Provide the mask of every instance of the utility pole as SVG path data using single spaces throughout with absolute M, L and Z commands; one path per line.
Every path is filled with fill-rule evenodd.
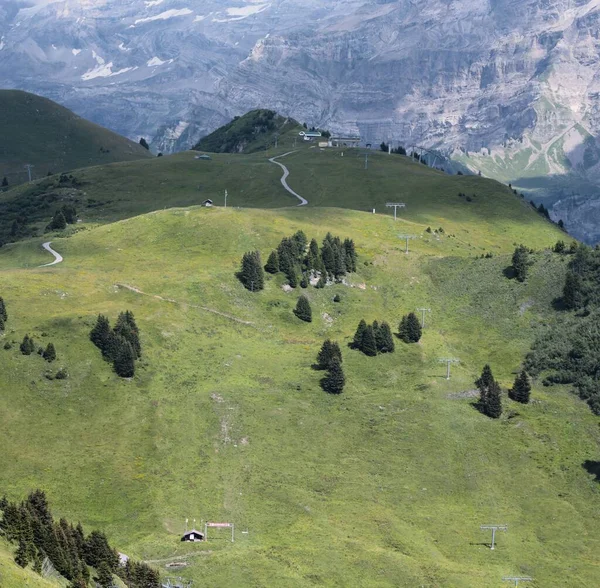
M 431 309 L 425 308 L 418 308 L 417 311 L 422 313 L 422 325 L 421 323 L 422 328 L 425 328 L 425 315 L 427 312 L 431 313 Z
M 503 577 L 502 580 L 505 581 L 515 582 L 515 587 L 518 587 L 520 581 L 521 582 L 529 582 L 533 581 L 533 578 L 529 577 Z
M 408 254 L 409 252 L 409 240 L 414 239 L 417 237 L 414 235 L 399 235 L 400 240 L 401 239 L 405 239 L 406 241 L 406 246 L 405 253 Z
M 451 364 L 457 364 L 461 361 L 457 359 L 447 358 L 439 358 L 438 362 L 447 364 L 447 374 L 446 379 L 449 380 L 450 378 L 450 368 Z
M 406 208 L 406 205 L 403 203 L 387 203 L 385 207 L 394 208 L 394 220 L 398 219 L 397 218 L 397 209 L 400 208 Z
M 29 164 L 27 164 L 23 167 L 26 169 L 28 173 L 29 183 L 33 182 L 32 181 L 32 173 L 31 171 L 33 167 L 35 167 L 36 166 Z
M 492 530 L 492 537 L 491 550 L 495 550 L 495 538 L 496 532 L 497 530 L 501 530 L 506 532 L 508 530 L 508 526 L 506 525 L 481 525 L 480 528 L 482 530 Z
M 227 202 L 228 192 L 229 191 L 225 190 L 225 196 L 224 194 L 225 199 L 225 203 L 224 208 L 227 208 Z

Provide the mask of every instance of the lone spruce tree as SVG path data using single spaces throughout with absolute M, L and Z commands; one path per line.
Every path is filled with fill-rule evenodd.
M 518 281 L 524 282 L 527 277 L 530 263 L 529 257 L 529 253 L 526 247 L 520 244 L 515 250 L 512 257 L 512 264 L 515 276 Z
M 525 404 L 529 403 L 530 398 L 531 386 L 528 374 L 525 370 L 522 370 L 520 374 L 516 377 L 512 388 L 509 392 L 509 397 L 513 400 Z
M 367 325 L 362 337 L 361 350 L 364 354 L 368 356 L 373 357 L 377 355 L 377 346 L 374 331 L 372 325 Z
M 47 347 L 46 348 L 43 353 L 43 357 L 46 361 L 51 362 L 55 361 L 56 359 L 56 351 L 54 346 L 53 343 L 48 343 Z
M 327 374 L 321 381 L 321 385 L 323 390 L 331 394 L 338 394 L 342 393 L 345 383 L 345 378 L 341 364 L 338 358 L 334 357 L 329 365 Z
M 275 274 L 279 272 L 279 260 L 278 255 L 276 250 L 273 250 L 270 255 L 265 266 L 265 271 L 271 274 Z
M 488 391 L 484 408 L 484 414 L 491 418 L 497 419 L 501 416 L 503 409 L 501 399 L 501 389 L 499 384 L 494 380 Z
M 422 334 L 422 330 L 421 325 L 416 315 L 412 312 L 403 317 L 399 327 L 399 336 L 405 343 L 416 343 L 420 341 Z
M 253 292 L 261 291 L 264 287 L 264 274 L 260 258 L 260 253 L 257 251 L 245 253 L 242 260 L 241 269 L 238 275 L 239 280 L 241 281 L 245 288 Z
M 336 359 L 342 364 L 342 357 L 340 348 L 337 342 L 333 342 L 328 338 L 323 344 L 317 356 L 317 368 L 323 370 L 328 369 L 333 360 Z
M 304 296 L 300 296 L 297 303 L 294 313 L 296 317 L 303 321 L 308 322 L 312 322 L 312 310 L 309 303 L 308 299 Z
M 479 411 L 491 418 L 498 418 L 502 415 L 501 392 L 501 388 L 494 378 L 490 367 L 487 363 L 483 369 L 481 376 L 477 379 L 476 384 L 480 392 L 480 399 L 478 405 Z

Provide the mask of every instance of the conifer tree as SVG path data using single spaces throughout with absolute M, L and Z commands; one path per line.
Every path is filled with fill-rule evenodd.
M 315 287 L 318 289 L 322 289 L 325 288 L 327 281 L 325 275 L 325 273 L 322 273 L 320 276 L 318 281 Z
M 301 229 L 292 236 L 292 240 L 295 246 L 296 252 L 296 257 L 299 261 L 304 255 L 308 241 L 305 234 Z
M 4 331 L 5 327 L 5 322 L 2 316 L 0 314 L 0 332 Z
M 323 344 L 317 356 L 317 365 L 318 369 L 327 370 L 335 357 L 342 364 L 342 357 L 340 348 L 338 343 L 327 339 Z
M 8 315 L 7 312 L 6 305 L 3 298 L 0 295 L 0 317 L 5 323 L 8 319 Z
M 28 565 L 29 561 L 29 549 L 25 541 L 21 539 L 18 546 L 17 550 L 15 554 L 15 561 L 20 567 L 24 568 Z
M 23 340 L 20 345 L 20 350 L 23 355 L 31 355 L 35 350 L 35 346 L 34 339 L 30 338 L 28 334 L 26 334 Z
M 310 243 L 308 252 L 306 258 L 305 264 L 308 270 L 318 270 L 320 263 L 320 253 L 318 244 L 316 240 L 312 239 Z
M 9 186 L 8 178 L 5 176 L 4 175 L 2 182 L 2 187 L 5 188 Z
M 509 397 L 513 400 L 525 404 L 529 403 L 531 388 L 531 384 L 527 372 L 523 369 L 520 374 L 516 377 L 512 388 L 509 392 Z
M 367 325 L 365 320 L 361 319 L 358 326 L 354 336 L 353 341 L 350 347 L 354 349 L 362 350 L 362 344 L 365 330 L 366 332 Z
M 253 292 L 258 292 L 264 288 L 264 273 L 260 259 L 260 255 L 258 251 L 245 253 L 242 260 L 241 269 L 238 276 L 245 288 Z
M 117 375 L 123 378 L 130 378 L 134 376 L 135 372 L 135 353 L 131 344 L 127 341 L 118 335 L 117 336 L 119 343 L 119 347 L 114 359 L 113 366 Z
M 361 346 L 360 348 L 363 353 L 368 356 L 373 357 L 377 355 L 377 347 L 373 327 L 368 324 L 363 334 Z
M 299 319 L 308 322 L 312 322 L 312 310 L 309 303 L 308 299 L 304 296 L 300 296 L 297 303 L 294 313 Z
M 55 230 L 61 230 L 65 229 L 67 225 L 65 217 L 61 210 L 57 210 L 54 215 L 51 221 L 46 228 L 46 229 L 50 231 Z
M 402 318 L 399 328 L 399 335 L 401 339 L 407 343 L 416 343 L 420 341 L 422 334 L 422 330 L 421 325 L 416 315 L 412 312 Z
M 487 363 L 483 368 L 481 376 L 477 379 L 475 383 L 480 391 L 487 391 L 495 380 L 490 366 Z
M 496 419 L 500 417 L 502 413 L 501 389 L 498 383 L 494 381 L 491 385 L 487 393 L 484 407 L 484 412 L 488 417 Z
M 291 273 L 287 275 L 288 281 L 288 285 L 292 288 L 296 288 L 298 285 L 298 278 L 294 270 Z
M 304 289 L 308 288 L 309 284 L 309 280 L 307 274 L 305 273 L 303 273 L 300 283 L 300 287 Z
M 341 363 L 337 357 L 334 357 L 328 367 L 328 373 L 321 381 L 321 385 L 323 390 L 331 394 L 338 394 L 342 393 L 345 383 L 345 378 Z
M 119 335 L 131 344 L 132 347 L 135 354 L 135 358 L 138 359 L 141 357 L 141 345 L 139 337 L 139 332 L 133 313 L 128 310 L 127 311 L 120 313 L 114 329 L 115 334 Z
M 563 290 L 563 302 L 566 308 L 573 310 L 577 310 L 583 308 L 585 305 L 585 298 L 583 292 L 583 284 L 579 275 L 569 270 L 566 275 L 565 284 Z
M 53 343 L 48 343 L 48 344 L 46 348 L 43 353 L 43 357 L 46 361 L 51 362 L 55 361 L 56 357 L 56 351 L 54 346 Z
M 109 565 L 106 561 L 102 561 L 98 567 L 98 574 L 96 580 L 102 588 L 111 588 L 113 585 L 112 571 Z
M 529 253 L 526 247 L 520 244 L 515 250 L 512 257 L 512 264 L 516 279 L 521 282 L 524 282 L 527 277 L 530 263 L 529 258 Z
M 336 263 L 335 256 L 332 245 L 327 239 L 323 244 L 321 254 L 321 258 L 326 272 L 331 275 L 335 275 L 336 267 Z
M 383 322 L 379 327 L 376 336 L 376 340 L 377 348 L 378 352 L 383 353 L 390 353 L 394 352 L 395 348 L 395 344 L 393 338 L 392 332 L 390 326 L 387 322 Z
M 265 266 L 265 271 L 271 274 L 275 274 L 279 272 L 279 260 L 278 255 L 276 250 L 271 252 L 271 253 Z
M 64 217 L 67 224 L 75 224 L 77 220 L 77 214 L 75 206 L 71 204 L 66 204 L 61 207 L 61 211 Z
M 355 250 L 355 246 L 353 240 L 347 238 L 344 242 L 345 258 L 347 271 L 351 273 L 356 272 L 357 268 L 357 255 Z

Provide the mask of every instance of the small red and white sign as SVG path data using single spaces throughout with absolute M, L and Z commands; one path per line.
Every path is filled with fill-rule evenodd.
M 230 523 L 209 523 L 211 522 L 205 524 L 208 527 L 216 527 L 218 528 L 231 527 L 234 525 Z

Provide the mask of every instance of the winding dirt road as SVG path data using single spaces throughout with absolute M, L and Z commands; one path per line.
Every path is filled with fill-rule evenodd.
M 63 262 L 63 258 L 61 255 L 51 248 L 51 242 L 47 242 L 42 245 L 42 247 L 54 256 L 54 261 L 50 263 L 44 264 L 38 267 L 46 267 L 55 265 L 60 263 Z
M 292 151 L 282 155 L 271 158 L 269 161 L 281 167 L 284 173 L 281 179 L 281 182 L 286 191 L 287 191 L 295 197 L 300 200 L 300 204 L 297 206 L 304 206 L 308 204 L 308 201 L 304 198 L 291 189 L 287 182 L 287 179 L 290 173 L 287 167 L 283 164 L 276 160 L 287 156 L 296 152 L 297 151 Z

